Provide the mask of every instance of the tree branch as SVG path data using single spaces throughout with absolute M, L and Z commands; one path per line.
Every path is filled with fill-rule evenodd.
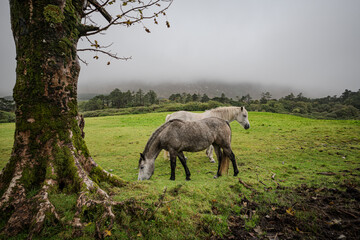
M 90 8 L 90 11 L 84 14 L 84 16 L 90 15 L 92 13 L 96 11 L 98 11 L 96 7 L 95 8 L 95 9 Z M 107 5 L 110 0 L 108 0 L 101 5 L 102 8 Z
M 81 56 L 77 55 L 78 59 L 87 66 L 88 64 L 86 61 L 79 57 Z
M 86 25 L 82 24 L 77 27 L 77 28 L 79 31 L 80 36 L 84 36 L 88 33 L 86 32 L 95 31 L 99 30 L 99 27 L 91 25 Z
M 131 57 L 119 57 L 115 54 L 113 54 L 109 52 L 104 51 L 99 49 L 86 48 L 84 49 L 77 49 L 78 53 L 80 51 L 92 51 L 101 53 L 109 56 L 115 59 L 120 60 L 124 60 L 126 61 L 131 59 L 133 57 L 129 56 Z
M 111 26 L 114 25 L 124 25 L 129 26 L 135 23 L 141 22 L 142 20 L 146 19 L 150 19 L 156 17 L 161 14 L 165 14 L 164 13 L 171 5 L 173 1 L 174 0 L 171 0 L 167 1 L 167 6 L 163 8 L 159 11 L 152 14 L 148 16 L 143 16 L 142 11 L 154 5 L 159 6 L 159 2 L 163 1 L 161 0 L 157 0 L 153 2 L 151 1 L 147 4 L 141 6 L 135 7 L 132 8 L 126 11 L 122 11 L 122 14 L 117 15 L 109 24 L 104 27 L 100 28 L 97 30 L 93 32 L 87 33 L 86 36 L 90 36 L 106 30 Z M 128 16 L 129 13 L 133 13 L 136 12 L 140 12 L 141 14 L 140 15 L 142 16 L 138 17 Z M 122 18 L 126 19 L 124 21 L 120 21 L 120 19 L 124 19 Z M 135 19 L 131 21 L 127 18 Z
M 112 21 L 112 16 L 102 7 L 104 6 L 100 4 L 95 0 L 88 0 L 92 5 L 96 7 L 96 8 L 109 23 Z

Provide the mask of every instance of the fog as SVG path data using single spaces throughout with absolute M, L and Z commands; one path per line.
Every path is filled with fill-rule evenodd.
M 193 1 L 187 0 L 175 0 L 166 15 L 158 18 L 159 25 L 155 25 L 152 20 L 144 23 L 151 33 L 146 33 L 142 24 L 129 27 L 112 27 L 106 34 L 94 38 L 104 46 L 113 43 L 110 48 L 113 53 L 133 59 L 126 61 L 114 60 L 101 54 L 98 60 L 93 59 L 94 53 L 79 52 L 79 56 L 88 62 L 88 65 L 82 64 L 78 89 L 79 93 L 105 93 L 115 87 L 121 88 L 122 84 L 131 82 L 138 83 L 192 83 L 198 81 L 208 81 L 230 83 L 248 83 L 271 87 L 278 86 L 294 89 L 310 97 L 318 97 L 330 95 L 339 95 L 346 89 L 357 91 L 360 87 L 360 0 L 264 0 L 260 1 L 248 0 L 232 0 L 224 1 L 202 0 Z M 1 29 L 3 34 L 1 41 L 1 87 L 0 96 L 10 95 L 15 82 L 15 50 L 10 25 L 8 1 L 1 1 L 0 6 Z M 87 41 L 80 41 L 79 48 L 87 47 Z M 167 28 L 165 21 L 170 21 L 171 28 Z M 100 19 L 101 15 L 94 18 Z

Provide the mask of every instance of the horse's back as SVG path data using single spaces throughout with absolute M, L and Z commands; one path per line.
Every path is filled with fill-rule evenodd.
M 215 117 L 209 117 L 207 118 L 202 119 L 198 122 L 201 122 L 209 126 L 209 128 L 217 128 L 215 129 L 222 128 L 230 128 L 229 122 L 221 118 Z
M 208 129 L 214 134 L 215 141 L 222 145 L 223 144 L 231 142 L 231 128 L 229 122 L 223 119 L 216 117 L 209 117 L 211 118 L 206 118 L 199 121 L 206 125 L 207 125 Z
M 166 121 L 169 121 L 175 119 L 179 119 L 185 121 L 194 121 L 199 120 L 204 118 L 202 113 L 195 113 L 184 111 L 178 111 L 171 114 L 170 114 L 166 117 Z
M 231 131 L 228 125 L 225 120 L 218 118 L 210 117 L 212 118 L 207 118 L 196 121 L 185 121 L 177 119 L 173 119 L 168 122 L 168 126 L 163 132 L 161 139 L 161 143 L 165 146 L 169 146 L 174 149 L 191 152 L 204 150 L 210 145 L 214 143 L 221 145 L 228 144 L 231 136 Z

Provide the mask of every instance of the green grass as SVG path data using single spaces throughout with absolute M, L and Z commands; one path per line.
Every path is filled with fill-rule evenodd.
M 229 176 L 213 179 L 218 165 L 210 163 L 204 153 L 186 153 L 192 180 L 186 182 L 183 168 L 178 161 L 176 171 L 176 181 L 170 181 L 170 162 L 164 159 L 161 152 L 155 163 L 155 172 L 150 181 L 137 182 L 137 167 L 139 156 L 152 132 L 163 123 L 167 113 L 156 113 L 89 118 L 85 118 L 85 140 L 92 156 L 99 165 L 131 183 L 125 187 L 111 189 L 114 200 L 128 202 L 128 208 L 115 209 L 119 220 L 112 231 L 112 238 L 131 238 L 142 237 L 146 239 L 203 239 L 215 234 L 221 236 L 227 232 L 227 218 L 232 213 L 237 213 L 241 210 L 237 204 L 242 196 L 250 195 L 250 191 L 239 184 L 239 178 L 259 191 L 263 192 L 263 201 L 271 202 L 280 206 L 287 206 L 297 200 L 281 196 L 275 191 L 264 192 L 264 187 L 275 190 L 277 181 L 281 186 L 293 188 L 305 184 L 310 186 L 334 188 L 346 183 L 359 184 L 358 170 L 360 161 L 360 121 L 342 120 L 316 120 L 287 115 L 257 112 L 249 112 L 251 128 L 245 131 L 237 122 L 231 123 L 232 131 L 232 145 L 240 170 L 238 177 L 232 177 L 233 168 L 229 168 Z M 10 156 L 13 139 L 14 124 L 2 123 L 0 127 L 0 168 L 4 167 Z M 52 197 L 63 219 L 70 219 L 74 209 L 66 209 L 74 204 L 73 196 L 69 196 L 70 200 L 66 202 L 63 195 L 56 195 Z M 259 214 L 246 221 L 246 228 L 253 228 L 259 220 Z M 163 205 L 157 209 L 156 204 L 165 187 L 167 189 Z M 320 172 L 332 172 L 336 175 L 321 175 Z M 89 223 L 88 232 L 93 231 L 93 224 Z M 149 209 L 145 213 L 138 209 Z M 308 217 L 305 213 L 298 218 Z M 271 177 L 275 176 L 276 183 Z

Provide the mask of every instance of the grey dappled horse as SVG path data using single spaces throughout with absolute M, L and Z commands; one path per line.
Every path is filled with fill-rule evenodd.
M 154 162 L 161 150 L 164 149 L 170 153 L 171 176 L 169 180 L 175 180 L 175 176 L 176 158 L 178 157 L 185 170 L 186 180 L 190 180 L 190 173 L 183 152 L 197 152 L 206 149 L 208 146 L 213 145 L 218 159 L 218 167 L 217 176 L 221 176 L 220 167 L 222 159 L 222 153 L 232 161 L 235 177 L 239 172 L 236 163 L 234 154 L 231 148 L 231 129 L 229 123 L 222 119 L 215 117 L 211 117 L 195 121 L 185 121 L 177 119 L 171 120 L 165 123 L 154 132 L 148 141 L 144 150 L 140 155 L 139 164 L 139 171 L 138 180 L 145 180 L 150 179 L 154 172 Z
M 197 113 L 182 111 L 175 112 L 166 116 L 165 122 L 175 119 L 179 119 L 185 121 L 194 121 L 210 117 L 217 117 L 231 122 L 235 120 L 242 125 L 244 129 L 250 129 L 250 124 L 248 118 L 248 113 L 245 107 L 219 107 L 214 109 L 208 110 L 202 113 Z M 211 144 L 207 149 L 206 153 L 210 161 L 210 162 L 214 163 L 215 161 L 213 157 L 213 148 Z M 164 158 L 168 157 L 168 153 L 165 152 Z

